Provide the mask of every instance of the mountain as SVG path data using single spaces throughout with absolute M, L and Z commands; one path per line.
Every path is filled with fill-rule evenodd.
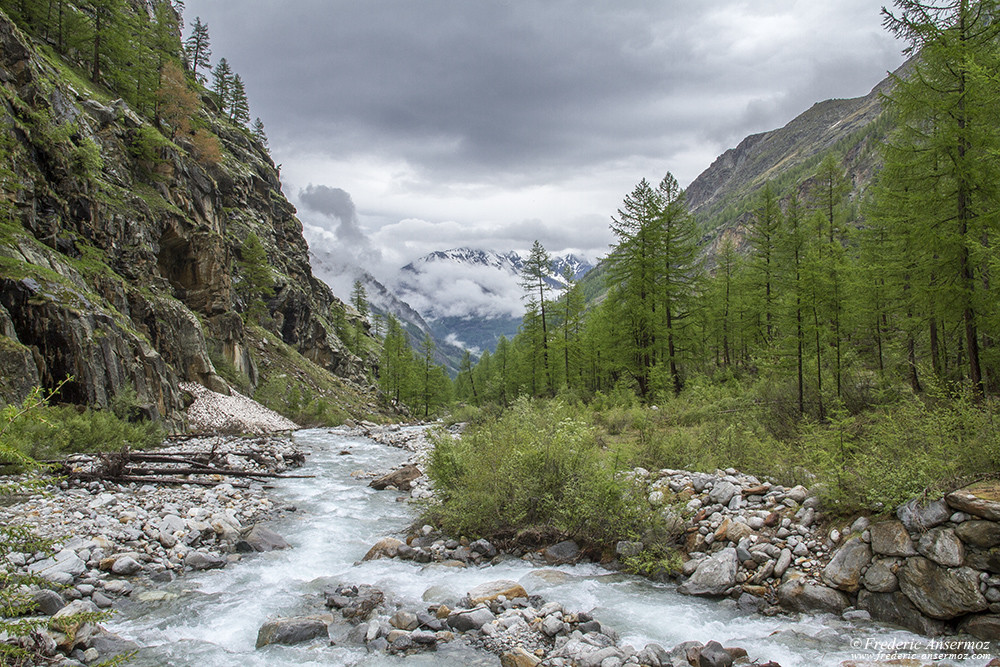
M 421 314 L 437 337 L 458 346 L 477 352 L 493 349 L 501 336 L 511 337 L 517 333 L 524 312 L 523 289 L 519 284 L 525 258 L 515 251 L 503 252 L 470 248 L 457 248 L 429 254 L 403 267 L 393 285 L 395 292 Z M 593 268 L 590 263 L 573 255 L 553 257 L 553 270 L 545 280 L 554 291 L 566 288 L 566 282 L 562 275 L 567 268 L 575 280 L 579 280 Z
M 311 263 L 316 276 L 340 294 L 349 294 L 355 281 L 360 281 L 364 287 L 369 307 L 372 312 L 372 319 L 377 318 L 385 320 L 390 314 L 399 321 L 407 333 L 412 348 L 418 349 L 425 335 L 430 335 L 435 344 L 435 361 L 445 367 L 452 376 L 457 375 L 464 350 L 438 336 L 434 328 L 415 310 L 366 270 L 351 264 L 347 264 L 334 253 L 317 243 L 313 243 L 310 252 Z
M 277 170 L 263 144 L 241 125 L 218 111 L 215 96 L 179 75 L 162 79 L 176 87 L 175 105 L 154 114 L 156 71 L 143 73 L 151 43 L 138 40 L 103 57 L 103 68 L 82 69 L 93 51 L 72 49 L 61 57 L 52 44 L 34 40 L 0 10 L 0 246 L 0 401 L 19 403 L 35 384 L 51 389 L 71 375 L 56 398 L 62 402 L 106 408 L 117 394 L 134 391 L 143 414 L 182 429 L 186 396 L 178 384 L 188 380 L 227 394 L 233 386 L 249 394 L 265 384 L 282 396 L 295 389 L 329 397 L 347 414 L 366 417 L 377 410 L 370 374 L 372 341 L 354 353 L 338 335 L 334 322 L 351 320 L 352 312 L 312 273 L 301 224 L 282 192 Z M 115 33 L 118 40 L 155 27 L 144 2 L 124 4 L 108 19 L 131 27 Z M 255 235 L 266 255 L 273 295 L 255 292 L 244 250 Z M 175 21 L 172 39 L 155 42 L 175 57 L 182 51 Z M 266 298 L 260 320 L 247 316 L 254 300 Z

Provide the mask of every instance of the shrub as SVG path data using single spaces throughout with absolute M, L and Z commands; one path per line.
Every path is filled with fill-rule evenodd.
M 469 427 L 459 440 L 446 433 L 437 434 L 428 470 L 439 492 L 440 502 L 429 509 L 429 517 L 451 534 L 509 539 L 524 531 L 561 534 L 596 548 L 605 547 L 617 540 L 644 534 L 660 519 L 628 477 L 619 474 L 625 459 L 619 451 L 600 448 L 594 429 L 558 400 L 538 404 L 521 398 L 507 412 Z
M 70 166 L 73 173 L 81 178 L 92 179 L 98 174 L 103 167 L 103 160 L 99 146 L 89 137 L 85 137 L 72 150 L 70 156 Z

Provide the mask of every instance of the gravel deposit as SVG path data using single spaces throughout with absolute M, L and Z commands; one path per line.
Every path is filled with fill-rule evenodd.
M 197 384 L 188 382 L 180 384 L 180 388 L 194 396 L 195 401 L 186 409 L 190 428 L 193 432 L 208 433 L 256 434 L 265 434 L 291 431 L 300 428 L 297 424 L 253 400 L 233 390 L 229 396 L 217 393 Z

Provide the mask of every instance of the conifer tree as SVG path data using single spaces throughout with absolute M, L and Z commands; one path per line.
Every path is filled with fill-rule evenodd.
M 198 81 L 204 82 L 205 77 L 201 74 L 200 70 L 209 68 L 211 55 L 209 31 L 208 25 L 201 22 L 200 17 L 196 17 L 191 34 L 185 42 L 185 50 L 191 70 Z
M 274 294 L 272 273 L 267 258 L 266 252 L 259 238 L 255 233 L 251 232 L 245 240 L 242 248 L 239 264 L 244 293 L 247 300 L 247 317 L 257 320 L 266 312 L 265 298 L 270 297 Z
M 252 124 L 250 129 L 252 137 L 266 149 L 269 149 L 268 140 L 265 130 L 263 121 L 258 117 L 256 117 Z
M 239 74 L 235 74 L 232 79 L 230 93 L 230 109 L 229 116 L 232 121 L 242 126 L 246 126 L 250 119 L 249 104 L 243 80 Z
M 762 317 L 763 321 L 760 323 L 761 337 L 765 344 L 770 344 L 774 335 L 774 297 L 773 290 L 777 266 L 776 249 L 781 222 L 781 212 L 777 197 L 769 180 L 764 185 L 752 214 L 749 232 L 749 241 L 753 254 L 752 262 L 759 296 L 763 300 Z
M 528 257 L 525 261 L 521 271 L 521 286 L 525 291 L 524 298 L 529 302 L 525 322 L 528 329 L 534 332 L 533 340 L 541 354 L 542 391 L 548 392 L 552 389 L 551 372 L 549 364 L 549 345 L 546 307 L 547 303 L 547 295 L 551 289 L 547 281 L 552 271 L 552 262 L 549 255 L 539 241 L 535 240 Z
M 233 73 L 227 59 L 223 57 L 212 71 L 212 90 L 216 96 L 216 101 L 219 107 L 220 112 L 225 113 L 230 108 L 232 99 Z
M 366 292 L 363 284 L 360 280 L 356 280 L 353 284 L 350 300 L 352 305 L 358 313 L 359 317 L 355 324 L 354 331 L 354 347 L 356 352 L 361 351 L 361 342 L 364 331 L 364 325 L 367 320 L 369 309 Z

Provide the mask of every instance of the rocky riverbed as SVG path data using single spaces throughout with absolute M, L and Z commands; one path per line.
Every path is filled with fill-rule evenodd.
M 36 576 L 40 582 L 29 589 L 39 612 L 57 620 L 71 614 L 110 609 L 117 599 L 130 595 L 138 582 L 165 583 L 187 571 L 219 568 L 242 558 L 242 554 L 286 547 L 285 541 L 261 524 L 279 511 L 295 508 L 277 508 L 268 497 L 264 483 L 253 477 L 190 476 L 203 482 L 172 485 L 63 480 L 0 508 L 0 523 L 28 527 L 35 535 L 53 541 L 54 553 L 9 553 L 3 566 L 9 571 Z M 302 454 L 287 438 L 260 436 L 249 438 L 224 437 L 184 438 L 156 451 L 160 455 L 205 453 L 225 462 L 227 468 L 248 473 L 277 474 L 302 461 Z M 36 648 L 53 660 L 65 656 L 64 664 L 89 663 L 135 648 L 130 641 L 106 634 L 97 624 L 89 623 L 73 632 L 57 632 L 54 621 L 50 630 L 40 630 L 33 639 Z M 73 467 L 91 465 L 94 457 L 78 458 Z

